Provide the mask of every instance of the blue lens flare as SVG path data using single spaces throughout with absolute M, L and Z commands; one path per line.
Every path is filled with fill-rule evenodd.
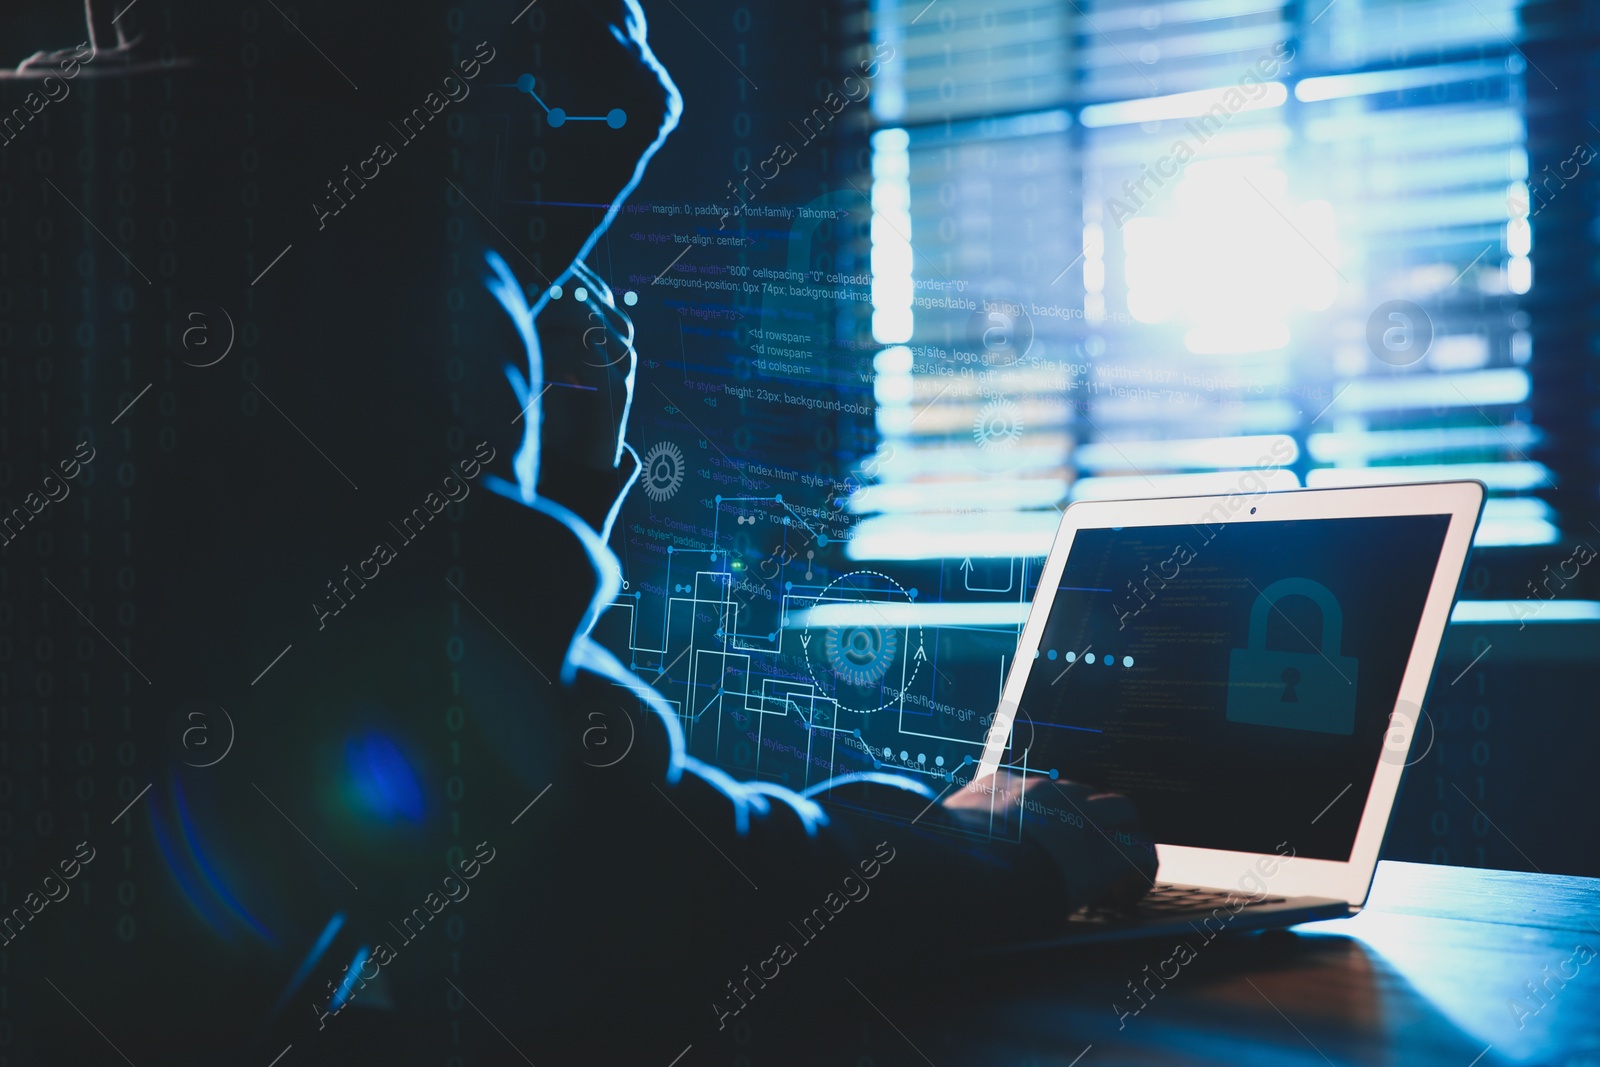
M 422 788 L 415 772 L 397 745 L 385 735 L 372 731 L 353 738 L 346 743 L 345 752 L 348 797 L 357 809 L 385 823 L 400 821 L 418 823 L 423 819 L 424 807 Z

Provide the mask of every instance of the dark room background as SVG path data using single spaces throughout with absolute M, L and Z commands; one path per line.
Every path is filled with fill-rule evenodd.
M 683 119 L 588 260 L 633 322 L 639 361 L 627 436 L 644 466 L 611 531 L 624 589 L 595 634 L 674 702 L 693 753 L 738 774 L 799 785 L 873 766 L 934 775 L 977 750 L 1061 508 L 1072 500 L 1224 491 L 1287 444 L 1274 485 L 1334 486 L 1471 476 L 1489 485 L 1489 501 L 1384 853 L 1387 859 L 1600 876 L 1600 814 L 1588 796 L 1600 630 L 1600 429 L 1596 376 L 1597 7 L 1582 3 L 1219 0 L 1165 5 L 1083 0 L 836 0 L 793 4 L 645 2 L 652 46 L 683 94 Z M 515 716 L 475 697 L 498 683 L 500 649 L 474 615 L 474 590 L 514 581 L 534 614 L 554 560 L 476 555 L 462 521 L 489 491 L 477 483 L 335 617 L 329 587 L 484 441 L 503 456 L 521 439 L 503 366 L 524 361 L 518 336 L 485 287 L 491 249 L 538 295 L 569 231 L 597 223 L 583 161 L 644 120 L 608 124 L 607 72 L 543 84 L 544 12 L 485 3 L 300 5 L 140 0 L 118 22 L 140 41 L 33 112 L 26 79 L 0 82 L 0 504 L 9 515 L 75 458 L 82 470 L 0 546 L 0 893 L 89 834 L 100 846 L 85 942 L 137 942 L 152 913 L 193 912 L 224 940 L 320 929 L 327 914 L 218 891 L 235 874 L 288 879 L 258 858 L 217 846 L 209 875 L 185 859 L 232 804 L 276 838 L 286 828 L 262 797 L 325 827 L 341 853 L 379 867 L 387 834 L 419 823 L 445 857 L 474 843 L 474 774 L 504 760 L 537 785 L 538 756 L 515 756 Z M 1 65 L 85 39 L 82 8 L 39 1 L 0 10 Z M 494 49 L 466 97 L 410 141 L 393 128 L 483 41 Z M 884 625 L 821 624 L 802 646 L 796 596 L 884 605 Z M 338 201 L 328 186 L 374 154 L 374 140 L 398 149 L 376 177 Z M 1194 120 L 1252 70 L 1244 104 L 1201 135 Z M 237 735 L 230 784 L 198 768 Z M 156 829 L 104 819 L 143 795 Z M 1196 159 L 1163 176 L 1157 161 L 1186 138 Z M 0 1044 L 27 1029 L 0 998 Z M 472 930 L 426 951 L 468 951 Z M 907 700 L 876 701 L 888 676 Z

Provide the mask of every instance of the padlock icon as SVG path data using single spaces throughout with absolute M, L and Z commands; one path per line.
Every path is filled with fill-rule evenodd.
M 1262 590 L 1251 608 L 1247 648 L 1231 650 L 1226 719 L 1234 722 L 1347 735 L 1354 733 L 1358 660 L 1340 654 L 1343 617 L 1339 602 L 1325 586 L 1306 578 L 1284 578 Z M 1305 595 L 1317 604 L 1322 615 L 1321 652 L 1302 653 L 1273 651 L 1266 648 L 1267 618 L 1279 599 L 1292 595 Z

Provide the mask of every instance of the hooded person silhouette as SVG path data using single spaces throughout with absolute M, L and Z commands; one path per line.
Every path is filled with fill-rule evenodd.
M 1155 874 L 1152 852 L 1114 843 L 1135 829 L 1131 804 L 1082 785 L 1007 777 L 947 781 L 943 794 L 895 774 L 862 774 L 797 791 L 769 780 L 747 781 L 688 752 L 676 710 L 590 633 L 621 580 L 608 540 L 640 466 L 627 434 L 642 378 L 633 323 L 590 256 L 683 114 L 682 97 L 650 45 L 644 11 L 632 0 L 539 0 L 540 42 L 496 13 L 470 98 L 448 106 L 492 111 L 499 158 L 522 158 L 557 105 L 575 116 L 623 112 L 622 123 L 566 121 L 539 196 L 521 188 L 487 201 L 488 176 L 441 165 L 452 150 L 436 124 L 320 230 L 321 181 L 390 116 L 421 100 L 423 76 L 372 81 L 363 56 L 437 58 L 436 31 L 339 12 L 303 70 L 278 62 L 258 87 L 264 100 L 317 100 L 283 136 L 322 149 L 296 178 L 294 249 L 256 288 L 270 342 L 260 352 L 260 417 L 241 446 L 233 415 L 205 424 L 217 448 L 176 450 L 166 493 L 142 498 L 191 524 L 161 563 L 145 666 L 167 688 L 126 716 L 133 721 L 171 694 L 226 693 L 239 741 L 218 765 L 176 762 L 114 827 L 120 797 L 93 825 L 101 852 L 80 895 L 93 922 L 69 927 L 55 908 L 11 950 L 17 972 L 46 973 L 62 955 L 90 949 L 94 965 L 62 990 L 137 1062 L 154 1049 L 168 1062 L 304 1062 L 508 1061 L 505 1041 L 537 1063 L 669 1063 L 683 1051 L 761 1034 L 767 1062 L 826 1062 L 863 1008 L 845 977 L 883 1006 L 953 985 L 968 952 L 1048 932 L 1078 904 L 1135 897 Z M 458 394 L 467 450 L 450 464 L 462 502 L 373 573 L 362 556 L 394 515 L 440 485 L 434 404 L 445 350 L 416 342 L 427 316 L 393 294 L 433 294 L 458 279 L 482 337 L 447 354 L 474 364 Z M 83 1058 L 100 1038 L 47 986 L 19 1011 L 55 1013 L 25 1036 L 29 1051 Z M 992 839 L 989 812 L 1040 788 L 1085 813 L 1085 827 L 1032 819 L 1019 839 Z M 396 226 L 396 215 L 457 196 L 462 218 L 493 217 L 476 253 L 444 242 L 445 225 Z M 122 943 L 116 866 L 155 873 L 139 885 L 138 940 Z M 546 238 L 531 253 L 510 240 L 537 220 Z M 283 246 L 272 244 L 252 266 L 253 278 Z M 460 250 L 460 274 L 437 265 Z
M 1001 774 L 979 783 L 956 777 L 942 795 L 901 776 L 856 774 L 798 792 L 767 781 L 742 781 L 687 754 L 676 709 L 589 635 L 599 613 L 618 594 L 621 569 L 606 544 L 623 497 L 638 477 L 639 459 L 625 438 L 639 373 L 633 325 L 608 285 L 584 260 L 682 114 L 679 93 L 647 42 L 645 17 L 632 0 L 572 12 L 569 32 L 612 41 L 639 77 L 625 107 L 637 144 L 653 132 L 631 168 L 614 162 L 587 172 L 589 199 L 611 204 L 598 228 L 566 239 L 575 256 L 548 284 L 586 291 L 587 300 L 550 300 L 548 285 L 525 286 L 506 258 L 489 251 L 487 285 L 515 327 L 525 358 L 506 369 L 511 393 L 525 415 L 515 450 L 490 463 L 487 484 L 495 493 L 472 518 L 472 555 L 504 561 L 496 580 L 468 590 L 500 661 L 492 690 L 476 693 L 476 706 L 512 706 L 519 749 L 547 754 L 521 776 L 529 788 L 550 781 L 536 830 L 495 875 L 528 896 L 496 935 L 509 960 L 527 946 L 551 968 L 548 981 L 536 980 L 537 965 L 501 978 L 540 986 L 518 1028 L 536 1048 L 560 1048 L 563 1062 L 618 1062 L 623 1053 L 667 1059 L 686 1043 L 724 1034 L 735 1017 L 804 1018 L 829 974 L 885 972 L 904 988 L 916 985 L 917 960 L 952 962 L 971 950 L 1047 932 L 1078 904 L 1136 899 L 1155 875 L 1153 852 L 1113 842 L 1134 829 L 1135 815 L 1127 799 L 1079 785 Z M 1031 788 L 1063 795 L 1089 819 L 1084 829 L 1039 820 L 1017 841 L 991 841 L 983 834 L 993 804 L 1019 804 Z M 829 938 L 814 912 L 853 928 Z M 846 914 L 848 904 L 880 897 L 868 916 Z M 594 391 L 548 388 L 557 381 L 594 385 Z M 624 1034 L 608 1021 L 619 1013 L 631 1021 Z

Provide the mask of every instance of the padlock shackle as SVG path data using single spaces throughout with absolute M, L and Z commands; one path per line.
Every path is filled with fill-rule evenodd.
M 1341 655 L 1342 643 L 1342 609 L 1338 601 L 1325 586 L 1306 578 L 1290 577 L 1274 582 L 1261 591 L 1251 610 L 1248 635 L 1248 648 L 1265 650 L 1267 620 L 1271 610 L 1279 599 L 1291 595 L 1303 595 L 1313 600 L 1318 606 L 1322 616 L 1321 652 L 1331 659 Z

